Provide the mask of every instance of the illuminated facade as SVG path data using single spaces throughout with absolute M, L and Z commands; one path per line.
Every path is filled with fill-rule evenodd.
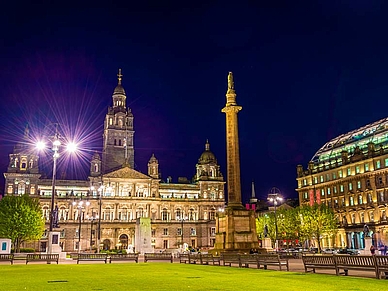
M 136 224 L 137 218 L 149 218 L 151 222 L 151 246 L 156 249 L 177 249 L 182 242 L 194 247 L 213 247 L 216 238 L 215 225 L 216 211 L 225 206 L 224 189 L 225 183 L 215 156 L 210 149 L 210 143 L 206 141 L 205 148 L 193 170 L 195 174 L 193 179 L 179 178 L 174 184 L 169 177 L 165 183 L 160 177 L 158 160 L 153 154 L 148 163 L 148 173 L 142 173 L 134 169 L 134 117 L 130 109 L 126 107 L 126 95 L 121 83 L 121 71 L 119 71 L 117 85 L 112 96 L 113 106 L 108 108 L 104 123 L 102 155 L 95 153 L 91 159 L 89 180 L 56 180 L 55 205 L 58 213 L 60 241 L 63 251 L 72 252 L 96 249 L 98 242 L 98 222 L 101 230 L 100 247 L 105 249 L 128 248 L 135 245 Z M 10 156 L 10 161 L 7 171 L 4 175 L 6 180 L 5 191 L 6 195 L 14 195 L 27 194 L 40 199 L 47 228 L 49 224 L 52 180 L 43 177 L 38 164 L 39 156 L 31 153 L 24 142 L 15 145 L 14 151 Z M 48 239 L 44 235 L 40 241 L 28 244 L 39 251 L 45 251 Z M 72 204 L 81 200 L 90 202 L 81 208 Z M 28 139 L 28 130 L 26 130 L 24 138 Z M 78 233 L 81 220 L 81 234 Z
M 329 238 L 323 238 L 323 246 L 347 247 L 361 249 L 365 247 L 364 228 L 366 224 L 372 233 L 373 243 L 376 245 L 387 244 L 388 178 L 388 117 L 380 120 L 332 139 L 319 149 L 309 163 L 306 170 L 301 165 L 297 165 L 297 180 L 300 205 L 306 205 L 316 203 L 324 203 L 334 210 L 339 226 L 339 231 L 334 241 Z

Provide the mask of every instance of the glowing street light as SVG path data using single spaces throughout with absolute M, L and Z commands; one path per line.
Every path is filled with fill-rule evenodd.
M 277 206 L 283 199 L 280 195 L 280 191 L 278 188 L 274 187 L 270 190 L 270 192 L 267 199 L 272 203 L 273 203 L 274 207 L 275 225 L 275 250 L 279 249 L 278 248 L 278 228 L 277 221 L 276 210 Z
M 73 206 L 75 206 L 77 205 L 78 211 L 79 224 L 78 235 L 78 253 L 80 253 L 81 247 L 81 235 L 82 217 L 83 212 L 82 210 L 84 207 L 84 200 L 82 200 L 82 195 L 81 193 L 81 197 L 77 204 L 77 201 L 73 201 Z M 85 205 L 88 206 L 90 205 L 90 202 L 87 200 L 86 199 Z
M 49 236 L 47 254 L 51 254 L 53 250 L 53 237 L 52 233 L 54 228 L 58 227 L 57 222 L 57 218 L 54 216 L 57 215 L 54 211 L 55 197 L 56 178 L 57 166 L 57 161 L 59 157 L 59 151 L 61 143 L 60 139 L 60 135 L 58 131 L 58 125 L 57 123 L 54 135 L 52 138 L 52 145 L 51 149 L 53 152 L 53 162 L 52 185 L 51 200 L 50 215 Z M 38 141 L 36 144 L 37 149 L 41 151 L 47 148 L 44 141 Z M 67 145 L 67 150 L 70 152 L 74 152 L 78 149 L 74 142 Z M 56 244 L 59 242 L 57 237 L 54 239 Z

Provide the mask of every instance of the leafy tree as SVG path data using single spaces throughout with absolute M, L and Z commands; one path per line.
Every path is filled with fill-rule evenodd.
M 0 237 L 11 238 L 16 253 L 20 251 L 20 246 L 24 241 L 35 240 L 39 239 L 44 231 L 44 221 L 40 204 L 38 199 L 34 199 L 27 195 L 20 196 L 5 196 L 0 202 Z
M 279 231 L 278 237 L 279 239 L 286 240 L 287 242 L 298 239 L 298 231 L 300 223 L 300 220 L 298 214 L 299 214 L 297 210 L 293 208 L 289 209 L 279 208 L 277 211 L 277 215 L 278 233 Z
M 276 234 L 275 227 L 275 217 L 273 212 L 269 212 L 271 213 L 266 213 L 262 216 L 258 216 L 256 223 L 256 229 L 257 235 L 263 239 L 265 237 L 264 232 L 265 226 L 267 226 L 267 237 L 270 238 L 273 243 L 275 242 L 275 232 Z
M 315 204 L 312 206 L 304 206 L 299 209 L 299 214 L 301 223 L 300 226 L 300 236 L 306 240 L 311 240 L 315 239 L 318 244 L 318 251 L 322 250 L 321 249 L 321 239 L 324 234 L 331 236 L 334 236 L 338 230 L 337 223 L 335 216 L 333 211 L 324 204 Z

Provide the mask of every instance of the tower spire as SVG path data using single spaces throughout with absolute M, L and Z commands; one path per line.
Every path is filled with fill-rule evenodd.
M 118 85 L 121 85 L 122 76 L 123 76 L 121 72 L 121 71 L 120 67 L 117 75 L 118 77 Z
M 205 146 L 205 150 L 208 151 L 210 150 L 210 145 L 208 140 L 207 138 Z
M 24 132 L 24 137 L 26 140 L 29 136 L 29 127 L 27 122 Z

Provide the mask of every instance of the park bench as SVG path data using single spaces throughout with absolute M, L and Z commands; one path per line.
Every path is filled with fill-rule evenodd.
M 182 263 L 189 263 L 189 254 L 183 253 L 179 255 L 179 262 Z
M 388 256 L 381 255 L 377 255 L 375 256 L 376 264 L 376 278 L 380 279 L 384 277 L 386 279 L 388 279 Z M 385 274 L 382 274 L 383 273 Z
M 215 256 L 212 254 L 205 254 L 201 253 L 201 264 L 204 265 L 209 265 L 209 263 L 212 263 L 214 265 L 220 265 L 220 257 Z
M 12 264 L 13 264 L 14 254 L 0 254 L 0 261 L 8 261 Z
M 238 264 L 239 268 L 240 266 L 240 255 L 237 253 L 221 253 L 221 258 L 220 258 L 223 262 L 223 266 L 229 265 L 231 268 L 232 264 Z
M 258 254 L 259 266 L 263 265 L 266 270 L 268 265 L 270 265 L 279 266 L 279 270 L 282 270 L 282 267 L 286 267 L 286 270 L 289 271 L 289 264 L 287 259 L 281 259 L 279 255 L 277 254 Z
M 28 262 L 40 261 L 40 262 L 44 261 L 48 263 L 55 262 L 58 264 L 59 260 L 59 254 L 27 254 L 26 259 L 26 264 L 28 264 Z
M 255 265 L 259 270 L 260 266 L 260 262 L 259 264 L 258 254 L 240 254 L 240 267 L 244 267 L 249 268 L 250 263 L 251 264 Z
M 144 262 L 153 261 L 158 261 L 162 260 L 163 261 L 167 260 L 173 263 L 173 257 L 172 253 L 145 253 L 144 256 Z
M 305 272 L 311 272 L 315 273 L 316 269 L 331 269 L 336 270 L 336 266 L 335 262 L 334 255 L 326 254 L 328 255 L 322 254 L 323 255 L 309 254 L 305 254 L 302 256 L 302 260 L 305 268 Z
M 192 264 L 201 263 L 201 254 L 199 253 L 194 254 L 190 253 L 189 256 L 189 263 Z
M 79 253 L 77 257 L 77 263 L 78 265 L 80 261 L 104 261 L 105 263 L 106 264 L 108 260 L 108 256 L 107 254 L 99 253 Z
M 375 256 L 365 255 L 335 255 L 334 258 L 335 258 L 336 268 L 336 275 L 344 274 L 346 277 L 348 274 L 348 270 L 374 271 L 376 274 L 376 278 L 378 278 L 377 273 L 376 261 Z M 345 272 L 340 272 L 341 269 L 345 270 L 343 271 Z
M 138 259 L 139 255 L 135 253 L 131 253 L 127 254 L 111 254 L 109 257 L 109 262 L 112 263 L 112 261 L 136 261 L 134 262 L 138 263 Z

